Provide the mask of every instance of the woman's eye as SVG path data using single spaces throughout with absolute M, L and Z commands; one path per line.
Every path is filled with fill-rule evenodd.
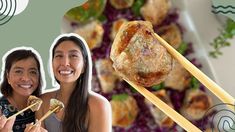
M 15 73 L 20 74 L 18 73 L 23 73 L 23 71 L 19 70 L 15 70 Z
M 63 56 L 61 55 L 55 55 L 54 58 L 61 58 Z
M 71 55 L 71 57 L 75 58 L 79 56 L 77 55 Z
M 37 75 L 39 73 L 36 71 L 30 71 L 30 75 L 31 74 Z

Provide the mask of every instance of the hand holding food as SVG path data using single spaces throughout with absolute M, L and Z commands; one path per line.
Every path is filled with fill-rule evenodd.
M 33 125 L 33 123 L 29 124 L 27 124 L 25 129 L 24 132 L 49 132 L 47 130 L 42 127 L 41 126 L 41 122 L 36 122 L 36 125 Z

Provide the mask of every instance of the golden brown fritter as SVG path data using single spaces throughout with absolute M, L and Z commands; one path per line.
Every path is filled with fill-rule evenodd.
M 157 32 L 158 34 L 159 35 L 173 47 L 176 49 L 179 47 L 182 42 L 182 38 L 181 33 L 179 27 L 175 24 L 171 24 L 169 25 L 160 27 Z
M 148 1 L 144 4 L 145 5 L 141 7 L 140 12 L 144 19 L 151 22 L 153 25 L 157 25 L 161 24 L 164 19 L 166 18 L 169 8 L 169 1 L 167 0 L 146 0 Z
M 118 31 L 123 23 L 127 22 L 127 20 L 123 18 L 121 18 L 113 22 L 110 36 L 111 40 L 115 40 L 114 39 Z
M 103 38 L 104 30 L 101 23 L 97 21 L 93 21 L 89 23 L 88 23 L 85 25 L 79 26 L 74 32 L 76 33 L 84 38 L 88 45 L 91 50 L 93 49 L 101 46 L 101 43 Z
M 97 60 L 95 64 L 98 78 L 99 78 L 99 81 L 103 92 L 106 93 L 111 92 L 115 86 L 115 83 L 119 78 L 114 69 L 112 66 L 112 61 L 109 59 L 101 59 Z
M 113 126 L 126 127 L 130 126 L 134 121 L 136 118 L 139 111 L 139 109 L 137 105 L 136 100 L 131 96 L 129 96 L 125 98 L 127 99 L 121 100 L 114 100 L 114 99 L 110 101 L 111 106 L 112 110 L 112 124 Z
M 166 79 L 164 83 L 165 87 L 169 87 L 173 89 L 181 91 L 188 87 L 190 83 L 191 78 L 191 74 L 180 64 L 177 60 L 173 59 L 173 66 L 171 71 Z
M 64 104 L 60 101 L 56 99 L 52 98 L 51 100 L 50 98 L 50 106 L 49 110 L 52 110 L 50 111 L 55 110 L 54 113 L 56 113 L 60 111 L 60 110 L 64 108 Z
M 35 112 L 35 111 L 39 110 L 41 105 L 43 101 L 39 98 L 35 96 L 31 95 L 31 97 L 30 95 L 27 101 L 27 106 L 29 106 L 33 104 L 38 103 L 29 109 L 31 109 L 31 110 Z
M 202 91 L 198 89 L 195 90 L 191 89 L 193 90 L 188 90 L 186 93 L 184 102 L 183 106 L 180 111 L 185 117 L 191 120 L 198 120 L 202 118 L 207 110 L 212 106 L 212 101 L 210 97 L 205 93 Z
M 154 31 L 153 31 L 151 23 L 147 21 L 131 21 L 133 22 L 128 22 L 121 26 L 121 28 L 118 33 L 113 43 L 110 56 L 113 62 L 113 66 L 115 70 L 119 73 L 119 75 L 126 79 L 136 83 L 143 86 L 148 87 L 158 84 L 165 80 L 172 67 L 172 57 L 167 51 L 159 42 L 154 35 Z
M 174 125 L 174 121 L 165 114 L 159 109 L 155 106 L 149 101 L 146 98 L 145 101 L 150 110 L 151 113 L 154 118 L 155 122 L 161 127 L 167 127 L 169 128 L 173 126 Z M 168 96 L 166 92 L 163 88 L 163 90 L 153 92 L 151 92 L 165 103 L 169 105 L 169 106 L 173 108 L 173 106 L 169 97 L 169 94 Z

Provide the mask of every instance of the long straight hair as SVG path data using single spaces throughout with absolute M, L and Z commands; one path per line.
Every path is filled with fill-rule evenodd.
M 89 113 L 88 99 L 91 80 L 91 58 L 90 53 L 85 41 L 79 36 L 71 33 L 72 34 L 66 35 L 67 34 L 58 37 L 54 42 L 55 45 L 51 47 L 52 51 L 52 62 L 56 48 L 63 42 L 66 41 L 71 41 L 75 43 L 81 50 L 84 62 L 83 68 L 84 72 L 80 75 L 76 82 L 76 85 L 68 101 L 67 107 L 65 109 L 65 114 L 62 122 L 62 126 L 63 132 L 84 132 L 88 130 L 87 121 L 87 116 Z M 59 83 L 60 85 L 60 82 L 55 78 L 58 84 Z

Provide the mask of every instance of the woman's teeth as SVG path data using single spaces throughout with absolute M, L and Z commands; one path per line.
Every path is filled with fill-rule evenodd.
M 60 74 L 64 75 L 68 75 L 72 73 L 72 71 L 59 71 Z
M 19 85 L 20 87 L 25 88 L 30 88 L 32 86 L 30 85 Z

